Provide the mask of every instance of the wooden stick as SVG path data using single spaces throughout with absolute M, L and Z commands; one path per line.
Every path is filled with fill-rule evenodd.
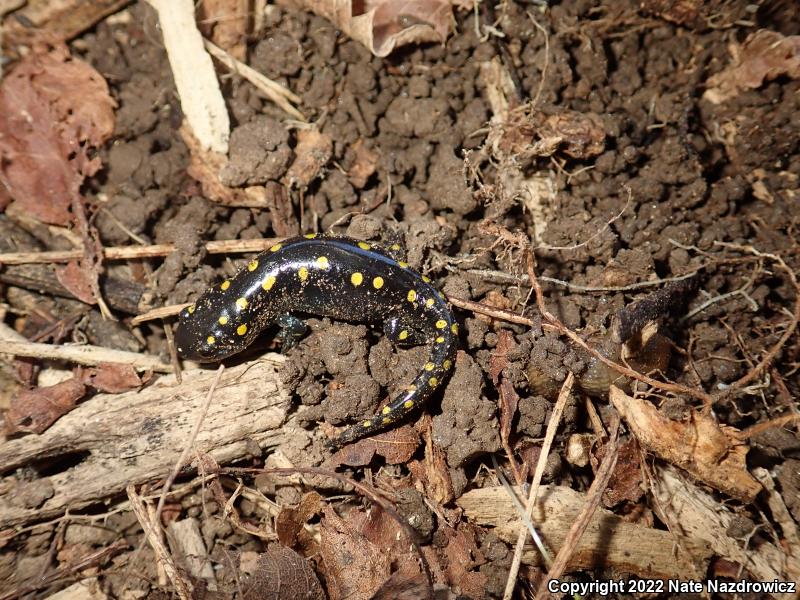
M 0 340 L 0 354 L 6 354 L 15 356 L 62 360 L 85 365 L 97 365 L 103 363 L 116 363 L 130 365 L 143 372 L 148 370 L 163 373 L 172 373 L 172 366 L 161 361 L 159 357 L 89 345 L 58 345 L 28 342 L 20 342 Z
M 69 250 L 61 251 L 0 253 L 0 265 L 12 265 L 38 263 L 68 262 L 82 257 L 83 250 Z M 104 248 L 103 255 L 106 260 L 127 260 L 167 256 L 176 250 L 175 244 L 159 244 L 144 246 L 125 246 Z M 211 254 L 242 253 L 263 251 L 270 247 L 283 238 L 259 238 L 261 239 L 209 241 L 205 245 L 206 251 Z

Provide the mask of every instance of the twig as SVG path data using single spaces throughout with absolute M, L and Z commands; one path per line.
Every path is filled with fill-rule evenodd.
M 19 342 L 0 340 L 0 354 L 8 354 L 20 357 L 27 357 L 60 360 L 86 365 L 98 365 L 102 363 L 114 363 L 130 365 L 135 369 L 141 371 L 146 371 L 150 370 L 162 373 L 172 373 L 172 366 L 161 362 L 159 357 L 89 345 L 56 345 L 28 342 Z
M 144 532 L 145 537 L 153 550 L 157 560 L 172 583 L 176 592 L 181 600 L 193 600 L 192 585 L 182 577 L 159 534 L 158 523 L 153 521 L 149 518 L 143 499 L 136 493 L 134 485 L 127 485 L 126 492 L 132 509 Z
M 604 364 L 622 374 L 647 384 L 658 389 L 680 395 L 687 395 L 703 401 L 706 406 L 712 406 L 714 398 L 702 390 L 678 384 L 663 382 L 641 374 L 634 370 L 614 362 L 590 346 L 579 336 L 565 325 L 545 308 L 543 294 L 534 269 L 534 261 L 533 252 L 529 250 L 527 254 L 527 263 L 529 278 L 535 296 L 536 302 L 543 319 L 557 330 Z
M 544 440 L 532 481 L 526 506 L 526 513 L 528 520 L 530 520 L 549 453 L 574 382 L 574 374 L 569 372 L 563 384 L 548 424 Z M 517 579 L 517 575 L 520 567 L 524 546 L 528 532 L 524 520 L 522 520 L 519 534 L 515 548 L 515 551 L 509 571 L 507 582 L 502 600 L 511 600 Z
M 83 257 L 83 250 L 33 252 L 0 253 L 0 265 L 11 265 L 43 263 L 69 262 Z M 107 260 L 126 260 L 166 256 L 177 250 L 175 244 L 157 244 L 159 245 L 107 247 L 103 249 L 103 258 Z M 242 253 L 264 251 L 284 238 L 267 238 L 265 239 L 235 240 L 209 241 L 205 243 L 205 249 L 210 254 Z
M 210 385 L 209 390 L 204 403 L 200 408 L 196 418 L 195 424 L 188 438 L 181 454 L 173 466 L 172 470 L 164 483 L 155 513 L 154 520 L 156 524 L 160 523 L 160 519 L 161 513 L 165 504 L 168 492 L 184 465 L 196 440 L 198 434 L 207 414 L 211 401 L 225 369 L 224 365 L 220 364 L 215 378 Z
M 758 377 L 769 367 L 773 360 L 796 330 L 800 319 L 800 287 L 795 273 L 784 261 L 780 256 L 774 254 L 761 252 L 749 245 L 743 245 L 714 241 L 715 245 L 734 249 L 752 254 L 756 256 L 769 259 L 777 263 L 781 269 L 785 271 L 794 288 L 795 294 L 794 310 L 791 316 L 791 322 L 777 342 L 773 346 L 764 356 L 760 363 L 739 379 L 728 386 L 716 395 L 715 402 L 744 387 Z
M 299 104 L 301 99 L 285 87 L 270 79 L 244 63 L 236 59 L 207 39 L 204 39 L 204 44 L 207 51 L 232 71 L 249 82 L 265 94 L 268 98 L 282 109 L 286 113 L 303 122 L 308 121 L 303 114 L 288 101 Z
M 539 281 L 554 284 L 574 291 L 587 292 L 619 292 L 632 291 L 687 279 L 695 276 L 701 270 L 699 269 L 683 275 L 669 278 L 657 279 L 634 283 L 623 286 L 586 286 L 554 278 L 543 276 L 538 277 Z M 469 275 L 474 275 L 487 280 L 501 283 L 524 284 L 528 283 L 530 278 L 525 274 L 515 275 L 501 271 L 485 269 L 471 269 L 464 272 Z
M 578 542 L 589 524 L 592 516 L 599 505 L 603 494 L 613 473 L 618 457 L 618 442 L 619 421 L 618 416 L 612 425 L 611 438 L 606 446 L 606 453 L 601 464 L 596 473 L 595 478 L 588 491 L 586 502 L 571 528 L 535 598 L 549 597 L 548 582 L 561 576 L 566 568 L 569 560 L 574 552 Z
M 468 300 L 448 296 L 448 301 L 455 306 L 467 310 L 477 313 L 486 315 L 494 318 L 532 327 L 536 324 L 534 321 L 526 317 L 521 316 L 514 312 L 503 309 L 493 307 L 480 303 Z

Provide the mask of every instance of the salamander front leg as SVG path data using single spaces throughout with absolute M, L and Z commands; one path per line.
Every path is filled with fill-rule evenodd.
M 277 316 L 274 322 L 280 328 L 276 338 L 280 340 L 282 344 L 280 352 L 285 353 L 292 349 L 305 335 L 308 328 L 304 321 L 290 314 L 286 314 Z

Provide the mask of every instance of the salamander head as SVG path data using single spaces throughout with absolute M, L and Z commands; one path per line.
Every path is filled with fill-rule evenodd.
M 209 306 L 198 303 L 182 310 L 179 315 L 179 319 L 175 332 L 175 343 L 178 354 L 183 358 L 200 362 L 218 361 L 238 352 L 243 348 L 242 339 L 243 335 L 236 335 L 235 325 L 231 325 L 227 316 L 220 315 Z

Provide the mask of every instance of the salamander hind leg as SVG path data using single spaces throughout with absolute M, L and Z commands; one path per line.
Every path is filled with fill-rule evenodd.
M 290 314 L 283 314 L 275 318 L 274 323 L 280 328 L 276 338 L 282 342 L 281 351 L 285 353 L 292 349 L 303 338 L 306 333 L 308 328 L 304 321 Z
M 411 326 L 402 319 L 397 317 L 393 317 L 384 321 L 383 327 L 386 337 L 394 344 L 400 346 L 407 346 L 418 345 L 423 342 L 418 332 Z

